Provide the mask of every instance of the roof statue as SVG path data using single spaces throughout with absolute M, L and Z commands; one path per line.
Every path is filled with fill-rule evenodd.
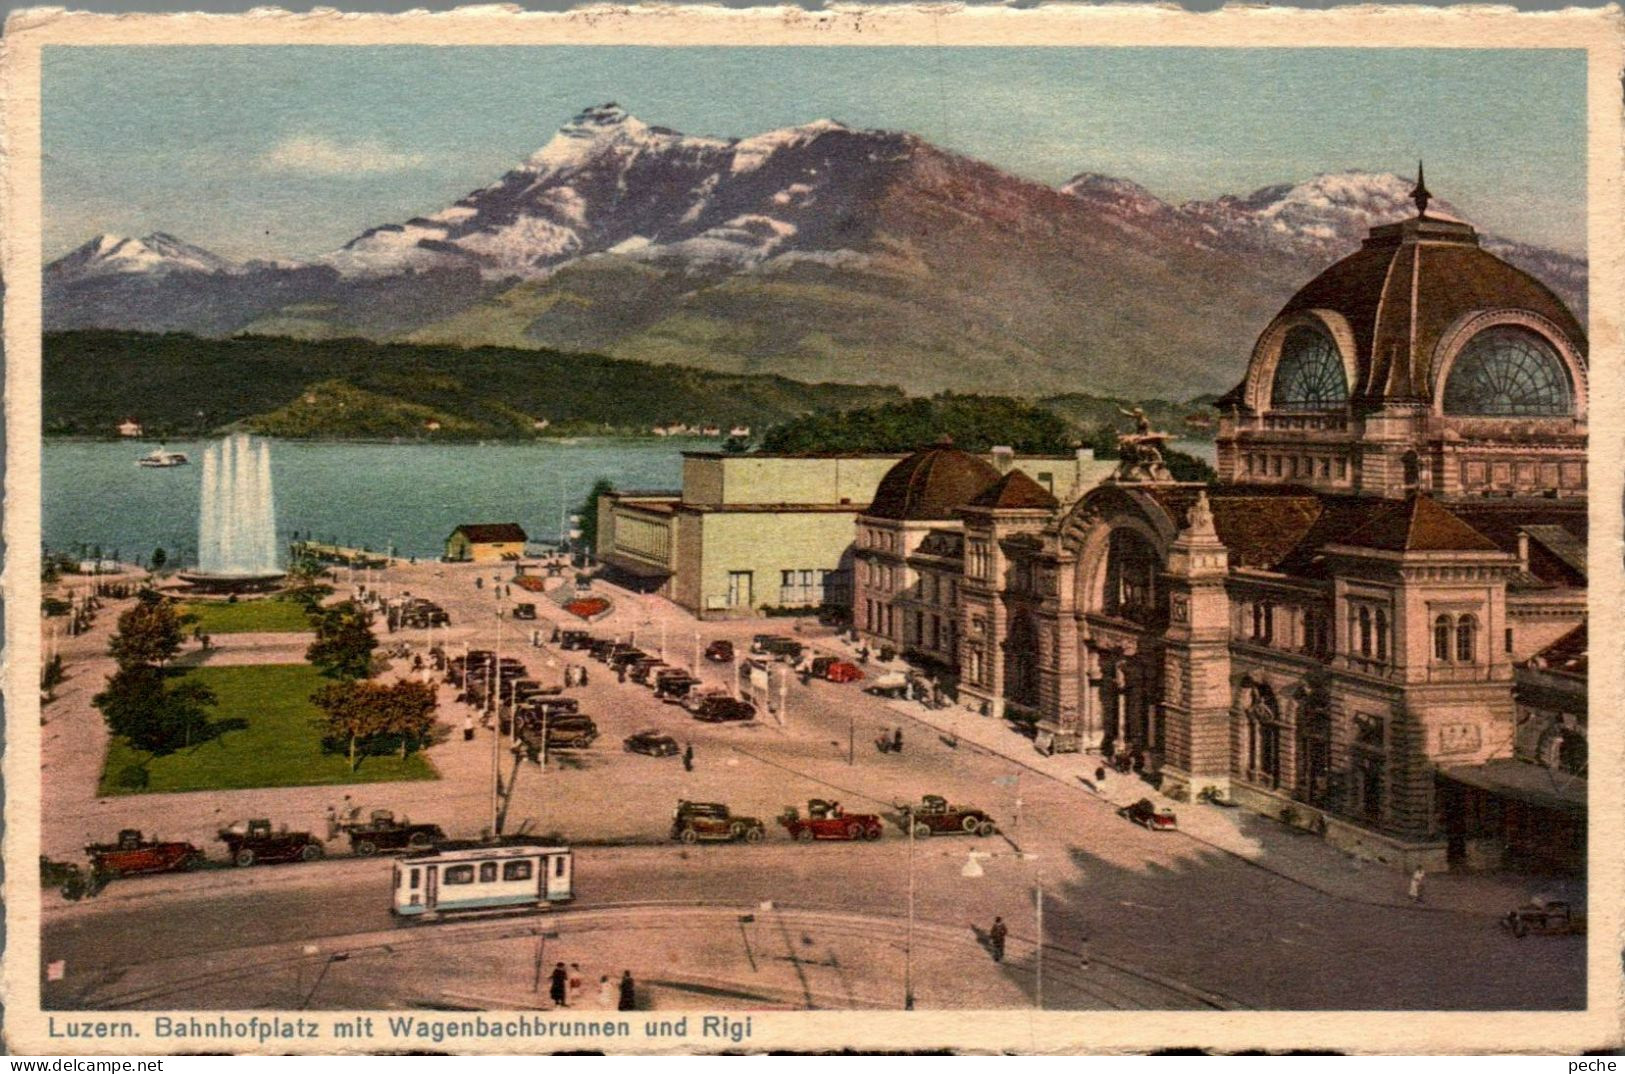
M 1170 435 L 1153 431 L 1150 420 L 1142 407 L 1136 406 L 1128 410 L 1118 407 L 1120 413 L 1135 420 L 1137 431 L 1117 436 L 1121 461 L 1110 480 L 1117 482 L 1171 482 L 1173 478 L 1164 461 L 1163 450 Z
M 1216 535 L 1216 531 L 1213 512 L 1205 490 L 1198 492 L 1197 499 L 1188 510 L 1186 531 L 1198 536 Z

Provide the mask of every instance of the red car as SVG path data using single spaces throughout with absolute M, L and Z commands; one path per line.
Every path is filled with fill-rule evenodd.
M 880 817 L 870 814 L 849 814 L 837 803 L 813 798 L 807 802 L 808 814 L 804 819 L 795 807 L 789 805 L 777 819 L 794 840 L 806 842 L 816 839 L 854 841 L 862 839 L 873 841 L 879 839 L 882 833 L 882 823 Z
M 1177 817 L 1171 809 L 1157 807 L 1148 799 L 1143 798 L 1130 805 L 1118 809 L 1119 815 L 1141 825 L 1149 830 L 1158 831 L 1172 831 L 1178 829 Z
M 847 683 L 861 681 L 864 677 L 862 671 L 854 664 L 844 661 L 838 661 L 829 665 L 824 671 L 823 677 L 828 681 L 834 683 Z
M 201 864 L 204 858 L 203 851 L 189 843 L 144 840 L 139 829 L 120 830 L 117 843 L 91 844 L 85 848 L 90 858 L 92 874 L 102 879 L 189 869 Z

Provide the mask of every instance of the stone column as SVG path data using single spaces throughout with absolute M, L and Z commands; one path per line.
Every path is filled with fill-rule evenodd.
M 1230 747 L 1230 609 L 1224 582 L 1228 572 L 1228 552 L 1218 537 L 1204 491 L 1190 510 L 1187 524 L 1171 546 L 1165 576 L 1170 598 L 1170 623 L 1165 636 L 1164 681 L 1165 749 L 1162 768 L 1164 792 L 1181 801 L 1206 786 L 1214 786 L 1227 795 L 1231 768 Z

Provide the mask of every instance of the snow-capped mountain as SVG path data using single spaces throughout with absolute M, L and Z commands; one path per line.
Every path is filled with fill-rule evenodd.
M 774 372 L 795 378 L 1033 394 L 1073 390 L 1169 398 L 1231 387 L 1258 332 L 1290 294 L 1331 261 L 1355 248 L 1370 226 L 1410 215 L 1410 180 L 1392 174 L 1336 173 L 1213 200 L 1171 205 L 1129 180 L 1084 172 L 1056 190 L 946 151 L 908 133 L 852 129 L 827 119 L 737 140 L 692 136 L 645 123 L 611 103 L 585 110 L 498 180 L 432 213 L 368 230 L 340 249 L 306 263 L 232 262 L 158 234 L 139 241 L 102 236 L 47 269 L 46 326 L 391 339 L 458 345 L 540 346 L 737 372 Z M 1485 246 L 1541 277 L 1584 316 L 1585 262 L 1565 254 L 1486 236 Z M 1429 212 L 1460 215 L 1439 199 Z
M 240 266 L 230 260 L 161 232 L 156 232 L 139 239 L 106 234 L 100 234 L 50 265 L 49 270 L 58 280 L 72 280 L 124 274 L 165 275 L 173 273 L 226 273 L 238 271 Z
M 852 131 L 828 119 L 737 141 L 695 137 L 648 125 L 611 102 L 579 113 L 540 150 L 496 182 L 431 215 L 373 229 L 321 260 L 347 277 L 473 266 L 487 277 L 545 278 L 558 264 L 604 251 L 641 260 L 675 259 L 705 265 L 752 266 L 773 255 L 814 222 L 818 192 L 842 181 L 842 171 L 877 161 L 877 154 L 895 150 L 901 136 Z

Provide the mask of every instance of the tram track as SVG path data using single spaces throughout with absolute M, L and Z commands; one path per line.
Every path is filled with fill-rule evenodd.
M 94 997 L 94 1007 L 106 1009 L 139 1007 L 200 990 L 344 962 L 393 957 L 408 951 L 423 952 L 442 944 L 480 944 L 632 931 L 680 932 L 735 925 L 743 915 L 769 921 L 785 935 L 795 930 L 805 937 L 833 932 L 844 941 L 901 950 L 907 922 L 895 917 L 817 908 L 755 908 L 659 902 L 627 902 L 528 917 L 522 925 L 512 918 L 459 921 L 324 938 L 321 951 L 289 950 L 288 943 L 240 950 L 229 966 L 202 972 L 166 972 L 157 985 Z M 1242 1004 L 1125 964 L 1053 944 L 1044 945 L 1044 980 L 1052 998 L 1068 993 L 1094 1001 L 1086 1005 L 1067 1003 L 1069 1009 L 1098 1006 L 1108 1009 L 1235 1009 Z M 989 958 L 967 929 L 917 921 L 912 932 L 915 953 Z M 1030 982 L 1034 977 L 1036 948 L 1030 937 L 1011 936 L 1005 971 Z M 828 1006 L 887 1007 L 899 1005 L 871 997 L 851 997 Z M 760 984 L 705 974 L 705 981 L 725 980 L 744 989 L 761 990 Z M 804 989 L 807 1007 L 819 1007 L 832 998 Z M 682 967 L 674 967 L 665 976 L 683 980 Z M 151 962 L 146 968 L 154 971 L 176 959 Z M 783 995 L 795 990 L 776 988 Z

